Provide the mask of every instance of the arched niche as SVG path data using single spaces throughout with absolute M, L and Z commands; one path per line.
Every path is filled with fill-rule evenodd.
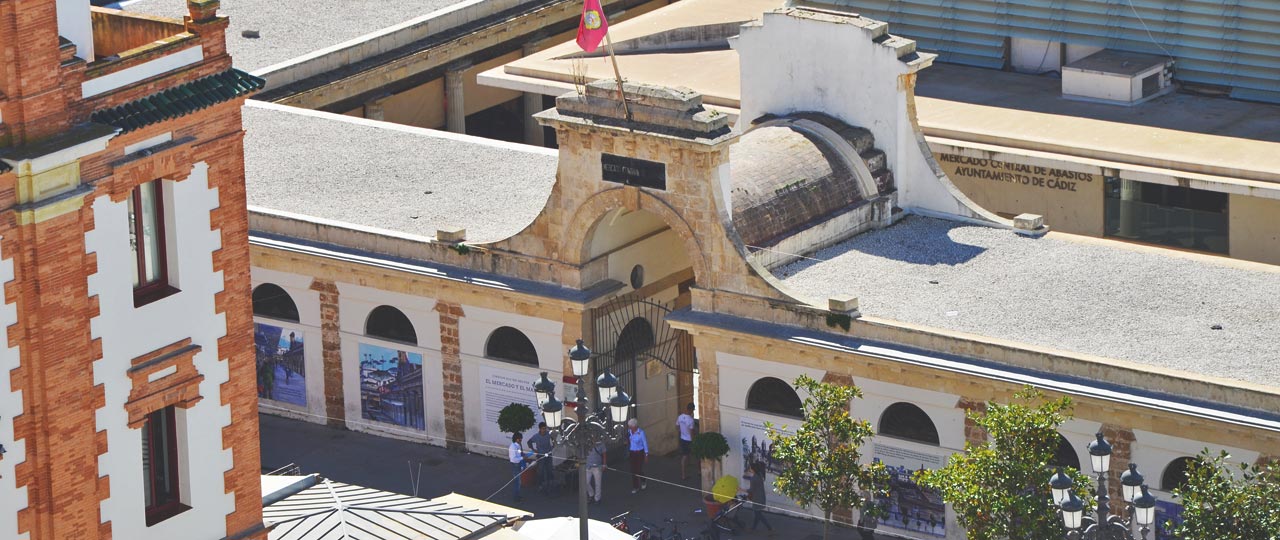
M 538 366 L 539 362 L 536 350 L 530 339 L 520 330 L 507 326 L 503 326 L 493 331 L 486 340 L 485 349 L 485 356 L 491 358 L 524 365 Z
M 252 296 L 253 314 L 258 316 L 298 323 L 300 319 L 298 308 L 291 297 L 283 288 L 271 283 L 263 283 L 253 289 Z
M 928 414 L 914 404 L 906 402 L 899 402 L 891 405 L 885 410 L 880 419 L 879 426 L 879 434 L 917 442 L 934 446 L 940 446 L 940 439 L 936 428 Z
M 414 345 L 419 343 L 412 323 L 404 313 L 395 307 L 383 305 L 377 307 L 372 310 L 366 320 L 365 329 L 365 335 L 382 339 Z
M 803 418 L 803 406 L 802 401 L 794 389 L 783 380 L 772 377 L 764 377 L 753 383 L 748 392 L 746 405 L 746 409 L 782 416 L 797 418 Z

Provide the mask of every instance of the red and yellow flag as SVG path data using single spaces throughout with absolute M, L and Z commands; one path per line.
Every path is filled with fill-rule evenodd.
M 608 27 L 603 10 L 598 0 L 585 0 L 576 41 L 585 52 L 594 52 L 604 38 Z

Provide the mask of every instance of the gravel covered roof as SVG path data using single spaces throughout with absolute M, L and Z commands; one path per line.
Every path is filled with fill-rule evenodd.
M 551 150 L 251 101 L 244 108 L 246 179 L 249 205 L 428 237 L 444 226 L 466 227 L 468 241 L 481 242 L 501 239 L 517 233 L 534 219 L 545 203 L 555 179 L 557 155 Z
M 341 43 L 463 1 L 459 0 L 398 0 L 394 1 L 360 0 L 232 0 L 221 3 L 218 13 L 231 19 L 226 35 L 227 46 L 236 66 L 247 71 L 253 71 L 327 47 Z M 180 19 L 187 14 L 186 2 L 182 0 L 127 0 L 119 4 L 123 10 Z M 240 34 L 245 30 L 258 30 L 260 38 L 245 38 Z
M 895 226 L 863 234 L 813 255 L 816 260 L 803 260 L 774 271 L 795 292 L 817 299 L 848 293 L 859 297 L 862 314 L 1053 348 L 1274 386 L 1280 381 L 1280 268 L 1126 245 L 1114 242 L 1055 235 L 1037 239 L 1018 236 L 1011 231 L 910 216 Z

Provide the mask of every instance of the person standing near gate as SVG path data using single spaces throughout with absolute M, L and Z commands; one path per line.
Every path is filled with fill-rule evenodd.
M 539 492 L 549 496 L 554 496 L 553 489 L 554 484 L 553 465 L 554 461 L 551 452 L 554 447 L 553 443 L 548 433 L 548 428 L 546 422 L 539 422 L 538 427 L 538 433 L 530 437 L 527 446 L 535 453 L 537 470 L 538 488 Z
M 629 431 L 629 455 L 633 486 L 632 495 L 647 487 L 647 483 L 644 478 L 644 467 L 649 454 L 649 448 L 644 430 L 639 428 L 637 420 L 633 418 L 627 421 Z
M 586 463 L 588 478 L 588 487 L 587 496 L 590 501 L 597 504 L 601 502 L 603 488 L 602 477 L 604 467 L 607 462 L 607 456 L 605 444 L 601 442 L 588 451 Z
M 688 461 L 691 451 L 692 440 L 695 433 L 695 422 L 693 416 L 695 407 L 693 402 L 687 404 L 685 412 L 679 415 L 676 422 L 679 433 L 679 448 L 681 455 L 681 480 L 687 480 L 687 475 L 686 470 Z
M 508 456 L 513 476 L 513 480 L 511 482 L 513 486 L 513 497 L 514 501 L 518 502 L 522 500 L 521 493 L 521 476 L 526 464 L 527 458 L 522 449 L 523 434 L 517 432 L 512 435 L 512 442 L 508 449 Z

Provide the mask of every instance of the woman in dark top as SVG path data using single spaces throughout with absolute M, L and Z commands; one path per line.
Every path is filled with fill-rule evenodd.
M 752 503 L 750 507 L 753 511 L 753 517 L 751 529 L 755 531 L 759 524 L 763 524 L 768 530 L 773 531 L 772 527 L 764 517 L 764 510 L 766 501 L 765 478 L 766 474 L 764 464 L 760 462 L 755 462 L 750 466 L 753 473 L 749 480 L 748 497 Z

